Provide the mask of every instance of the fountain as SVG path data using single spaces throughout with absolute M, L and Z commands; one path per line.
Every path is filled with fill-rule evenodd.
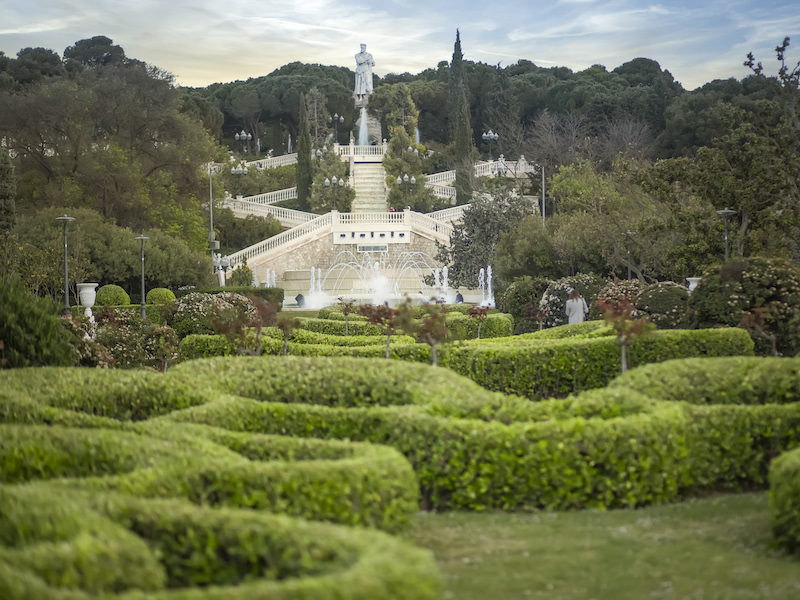
M 359 126 L 358 145 L 364 146 L 369 144 L 368 122 L 368 118 L 367 111 L 366 107 L 362 107 L 361 109 L 360 128 Z
M 481 294 L 481 299 L 480 306 L 493 307 L 495 304 L 492 288 L 492 267 L 489 265 L 485 271 L 483 267 L 479 269 L 478 278 L 479 289 Z M 487 292 L 487 287 L 488 289 L 488 295 Z
M 394 305 L 407 295 L 418 301 L 443 296 L 438 280 L 438 270 L 429 256 L 425 253 L 404 251 L 393 256 L 384 251 L 374 255 L 366 251 L 360 259 L 351 251 L 342 251 L 337 255 L 333 265 L 323 273 L 322 269 L 312 267 L 310 278 L 309 293 L 305 300 L 307 308 L 321 308 L 335 303 L 339 297 L 380 305 L 386 302 Z M 426 285 L 424 277 L 432 273 L 437 282 L 435 291 Z M 421 294 L 408 291 L 413 285 Z M 406 293 L 401 292 L 401 283 L 405 285 Z M 345 287 L 348 282 L 352 283 L 349 290 Z M 332 275 L 336 279 L 328 281 Z

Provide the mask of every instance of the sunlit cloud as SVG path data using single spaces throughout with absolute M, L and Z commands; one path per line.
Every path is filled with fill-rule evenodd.
M 27 0 L 4 0 L 0 15 L 0 49 L 10 56 L 27 46 L 43 46 L 59 52 L 78 40 L 104 34 L 123 47 L 129 56 L 154 64 L 175 74 L 180 84 L 194 86 L 261 76 L 293 61 L 355 67 L 354 57 L 361 42 L 375 55 L 377 75 L 405 71 L 416 73 L 451 59 L 456 28 L 460 29 L 466 59 L 504 66 L 525 58 L 543 66 L 565 66 L 577 71 L 599 63 L 611 69 L 640 56 L 656 60 L 689 90 L 713 79 L 746 76 L 743 59 L 751 49 L 765 64 L 774 57 L 774 48 L 787 35 L 800 38 L 800 16 L 792 5 L 766 0 L 755 6 L 740 0 L 681 0 L 647 3 L 631 0 L 560 0 L 549 4 L 502 0 L 496 2 L 393 0 L 373 6 L 363 1 L 310 0 L 294 3 L 270 0 L 174 0 L 125 0 L 38 0 L 34 19 Z

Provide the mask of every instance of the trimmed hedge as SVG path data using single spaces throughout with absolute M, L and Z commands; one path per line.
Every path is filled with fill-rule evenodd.
M 514 321 L 511 315 L 503 313 L 488 314 L 481 326 L 481 339 L 494 338 L 504 338 L 512 335 L 514 328 Z M 446 315 L 446 326 L 451 335 L 456 339 L 476 339 L 478 334 L 478 329 L 479 323 L 477 318 L 472 318 L 463 313 L 455 312 Z
M 538 340 L 533 333 L 503 340 L 474 341 L 442 346 L 440 350 L 440 364 L 468 377 L 490 390 L 518 394 L 533 399 L 552 397 L 562 397 L 574 392 L 603 387 L 620 373 L 620 349 L 614 337 Z M 734 328 L 708 330 L 676 330 L 660 331 L 639 340 L 628 348 L 630 367 L 677 358 L 711 356 L 752 355 L 753 343 L 745 331 Z
M 284 300 L 284 292 L 283 288 L 273 287 L 275 288 L 244 286 L 228 286 L 224 287 L 193 288 L 174 291 L 176 298 L 180 298 L 191 293 L 197 292 L 201 293 L 216 294 L 226 292 L 240 294 L 244 296 L 255 296 L 274 303 L 280 308 Z
M 48 485 L 0 487 L 0 513 L 4 527 L 0 531 L 0 584 L 4 600 L 88 600 L 97 596 L 158 599 L 248 600 L 252 598 L 301 598 L 305 600 L 396 598 L 405 600 L 438 598 L 438 576 L 429 553 L 383 533 L 310 522 L 249 510 L 201 507 L 174 500 L 145 499 L 117 494 L 89 494 L 59 490 L 57 498 Z
M 772 462 L 769 474 L 770 488 L 770 495 L 771 527 L 774 539 L 779 547 L 788 552 L 796 555 L 800 554 L 800 450 L 795 450 L 779 457 Z
M 316 318 L 301 318 L 301 328 L 314 332 L 328 335 L 345 336 L 346 324 L 344 320 L 332 320 Z M 356 321 L 351 320 L 348 327 L 349 335 L 362 336 L 386 336 L 383 328 L 377 325 L 366 322 Z

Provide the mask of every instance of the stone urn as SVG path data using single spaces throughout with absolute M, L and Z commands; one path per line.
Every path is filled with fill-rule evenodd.
M 686 280 L 688 283 L 688 290 L 690 293 L 695 289 L 702 278 L 700 277 L 687 277 Z
M 78 294 L 80 305 L 84 307 L 84 315 L 92 322 L 94 322 L 93 314 L 91 310 L 95 303 L 98 283 L 80 283 L 77 285 L 78 289 Z

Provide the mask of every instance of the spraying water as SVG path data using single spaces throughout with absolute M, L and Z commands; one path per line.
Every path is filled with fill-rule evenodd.
M 446 297 L 448 295 L 448 291 L 449 286 L 448 279 L 448 268 L 446 264 L 442 269 L 442 276 L 443 280 L 442 285 L 443 291 Z
M 415 140 L 417 145 L 421 144 L 420 143 L 420 132 L 418 127 L 415 127 Z
M 478 285 L 481 295 L 481 305 L 485 304 L 485 272 L 484 268 L 480 268 L 478 276 Z
M 488 299 L 488 306 L 494 306 L 495 302 L 492 289 L 492 267 L 488 265 L 487 270 L 487 277 Z
M 361 107 L 361 117 L 358 140 L 358 145 L 369 145 L 368 122 L 367 112 L 366 107 Z

